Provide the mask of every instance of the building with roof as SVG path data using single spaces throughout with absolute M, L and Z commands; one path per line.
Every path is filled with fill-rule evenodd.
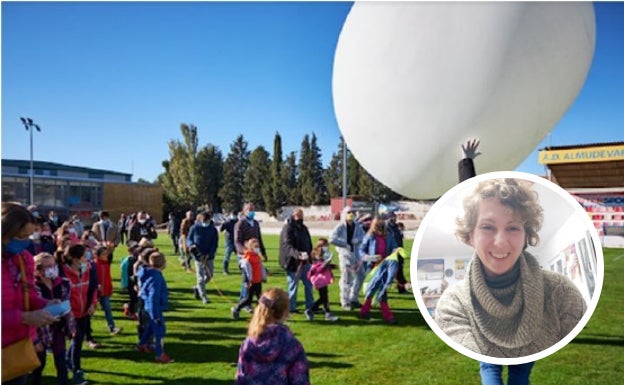
M 116 219 L 122 213 L 128 213 L 141 210 L 148 211 L 158 221 L 162 221 L 162 190 L 161 186 L 132 182 L 132 174 L 113 171 L 66 165 L 52 162 L 33 161 L 34 203 L 43 214 L 53 209 L 63 218 L 75 214 L 80 216 L 83 221 L 90 222 L 96 213 L 106 209 L 111 215 L 111 219 Z M 2 201 L 15 201 L 26 205 L 30 204 L 30 162 L 26 160 L 2 159 Z
M 549 147 L 539 150 L 539 162 L 548 168 L 549 178 L 574 196 L 589 214 L 600 236 L 624 236 L 624 142 L 614 142 L 610 143 L 602 143 Z

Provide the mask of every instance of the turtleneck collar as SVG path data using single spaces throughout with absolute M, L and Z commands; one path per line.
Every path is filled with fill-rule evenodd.
M 487 276 L 484 271 L 483 276 L 488 287 L 496 289 L 500 289 L 509 287 L 516 283 L 520 275 L 520 259 L 514 265 L 510 271 L 499 276 L 493 277 Z

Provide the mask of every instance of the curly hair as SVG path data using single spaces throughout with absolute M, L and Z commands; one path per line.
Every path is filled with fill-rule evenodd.
M 520 180 L 509 178 L 503 179 L 493 179 L 481 182 L 477 185 L 475 189 L 464 198 L 463 203 L 464 211 L 464 216 L 456 218 L 456 228 L 455 235 L 463 242 L 469 245 L 471 235 L 475 229 L 478 218 L 479 208 L 480 201 L 487 199 L 497 199 L 501 204 L 510 208 L 514 214 L 519 215 L 523 224 L 526 236 L 525 250 L 528 245 L 534 246 L 538 244 L 540 239 L 538 233 L 541 228 L 543 221 L 543 209 L 539 203 L 538 198 L 538 194 Z

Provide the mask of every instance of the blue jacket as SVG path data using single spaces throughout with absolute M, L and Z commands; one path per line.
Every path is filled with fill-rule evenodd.
M 200 252 L 202 256 L 207 256 L 208 259 L 214 259 L 218 246 L 219 239 L 218 232 L 214 224 L 211 220 L 205 227 L 203 223 L 196 223 L 191 226 L 186 241 L 187 245 L 190 249 L 194 244 Z
M 137 273 L 139 284 L 139 294 L 144 302 L 144 309 L 149 315 L 151 319 L 163 319 L 163 311 L 168 310 L 168 290 L 166 282 L 162 273 L 160 270 L 147 266 L 141 266 Z
M 367 234 L 360 245 L 359 250 L 361 256 L 369 255 L 373 255 L 377 254 L 376 249 L 376 238 L 374 234 Z M 394 237 L 392 233 L 386 231 L 385 241 L 386 239 L 386 252 L 382 257 L 384 258 L 391 254 L 398 246 Z

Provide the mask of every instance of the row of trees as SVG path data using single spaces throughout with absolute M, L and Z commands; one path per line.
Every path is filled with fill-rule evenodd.
M 230 146 L 230 150 L 224 160 L 221 150 L 211 143 L 199 149 L 197 127 L 191 124 L 180 124 L 182 140 L 170 140 L 168 144 L 170 158 L 162 162 L 164 172 L 157 178 L 164 191 L 165 212 L 174 211 L 178 212 L 206 205 L 216 212 L 240 209 L 245 201 L 253 201 L 258 209 L 275 215 L 283 205 L 303 206 L 328 204 L 331 197 L 342 196 L 343 140 L 338 146 L 327 168 L 322 167 L 322 150 L 318 147 L 316 134 L 304 136 L 299 153 L 292 151 L 284 158 L 280 133 L 275 134 L 272 156 L 262 145 L 250 151 L 243 135 L 239 135 Z M 347 161 L 347 193 L 368 201 L 383 202 L 401 197 L 376 180 L 363 169 L 349 151 Z

